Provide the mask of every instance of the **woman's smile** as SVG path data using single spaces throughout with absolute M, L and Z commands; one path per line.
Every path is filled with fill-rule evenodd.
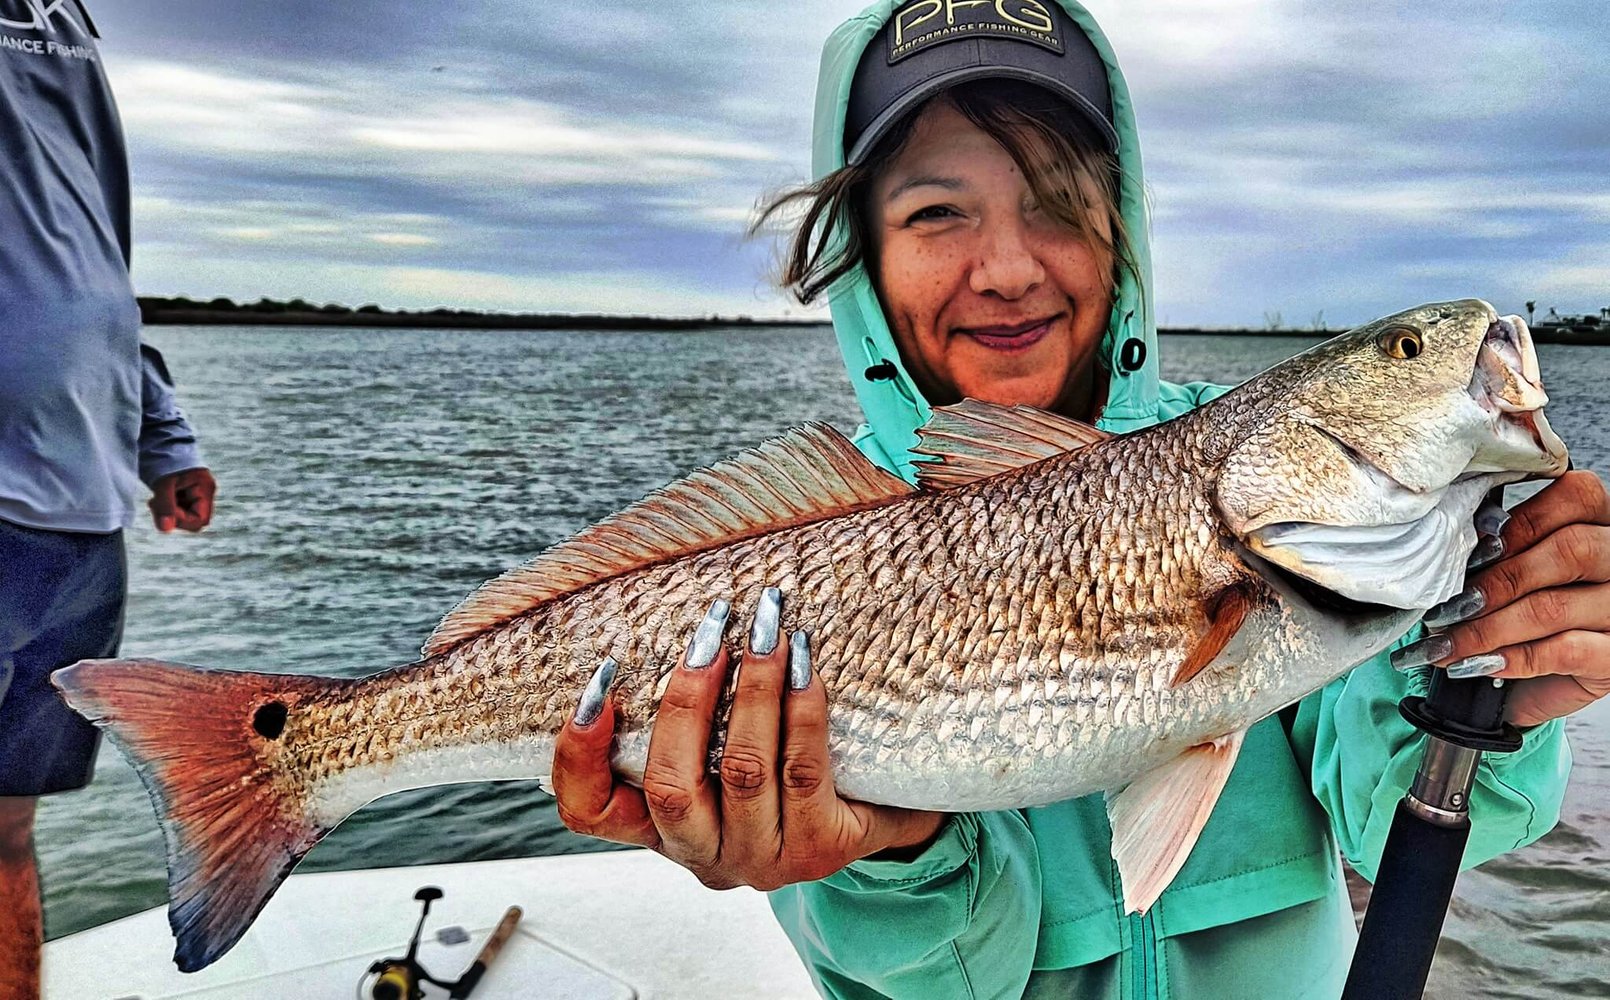
M 968 337 L 986 348 L 1009 354 L 1024 352 L 1042 341 L 1052 330 L 1054 325 L 1066 317 L 1064 312 L 1055 315 L 1025 322 L 971 326 L 954 328 L 953 335 Z

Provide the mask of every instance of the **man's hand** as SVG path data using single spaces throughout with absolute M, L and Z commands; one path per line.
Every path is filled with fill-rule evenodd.
M 152 484 L 153 497 L 148 501 L 155 526 L 160 532 L 171 532 L 176 528 L 192 532 L 200 532 L 211 520 L 216 489 L 216 481 L 208 469 L 201 467 L 170 474 L 159 479 Z

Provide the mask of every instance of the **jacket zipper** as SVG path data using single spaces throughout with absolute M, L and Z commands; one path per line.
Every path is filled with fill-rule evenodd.
M 1130 977 L 1131 995 L 1139 1000 L 1158 1000 L 1160 996 L 1160 980 L 1157 967 L 1157 935 L 1152 915 L 1150 911 L 1144 914 L 1129 917 L 1131 973 Z

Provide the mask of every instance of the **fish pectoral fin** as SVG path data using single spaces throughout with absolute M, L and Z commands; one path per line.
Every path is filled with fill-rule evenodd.
M 911 452 L 938 460 L 917 463 L 918 485 L 925 489 L 948 489 L 993 476 L 1108 439 L 1112 435 L 1087 424 L 1028 406 L 1004 406 L 967 398 L 958 404 L 936 407 L 927 423 L 917 429 L 919 443 Z
M 1178 688 L 1192 679 L 1221 653 L 1242 626 L 1253 602 L 1251 587 L 1244 583 L 1237 583 L 1219 591 L 1207 602 L 1206 609 L 1208 628 L 1192 647 L 1171 682 L 1171 688 Z
M 1112 830 L 1112 851 L 1122 879 L 1126 913 L 1142 913 L 1156 901 L 1184 864 L 1207 821 L 1232 770 L 1245 735 L 1244 729 L 1189 748 L 1181 755 L 1135 780 L 1120 792 L 1108 792 L 1105 803 Z

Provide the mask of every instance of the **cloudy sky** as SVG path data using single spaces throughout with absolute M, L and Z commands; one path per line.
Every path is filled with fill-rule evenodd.
M 773 248 L 742 238 L 757 196 L 807 177 L 811 94 L 821 41 L 862 0 L 541 0 L 229 0 L 89 0 L 129 135 L 135 188 L 136 282 L 142 294 L 290 298 L 397 306 L 688 314 L 801 315 L 768 284 Z M 1610 28 L 1601 0 L 1421 0 L 1415 3 L 1315 0 L 1090 0 L 1118 50 L 1137 102 L 1153 200 L 1158 313 L 1165 324 L 1310 326 L 1320 316 L 1333 327 L 1434 298 L 1477 295 L 1518 313 L 1528 298 L 1569 313 L 1610 307 Z

